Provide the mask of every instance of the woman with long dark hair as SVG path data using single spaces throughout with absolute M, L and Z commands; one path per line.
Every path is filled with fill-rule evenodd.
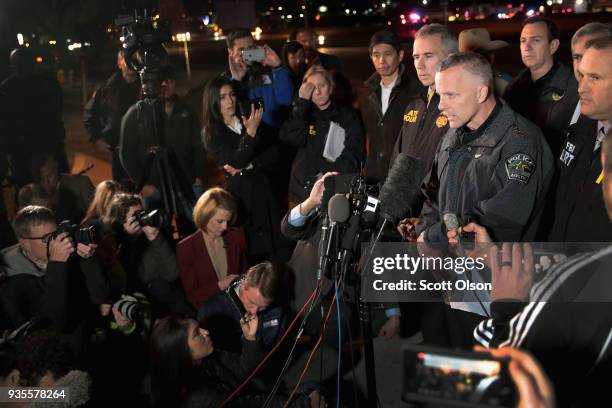
M 261 125 L 264 108 L 251 105 L 237 111 L 238 100 L 231 80 L 220 76 L 210 81 L 204 92 L 203 111 L 204 122 L 203 137 L 205 146 L 218 168 L 222 169 L 225 176 L 225 188 L 235 196 L 238 207 L 238 224 L 243 226 L 246 232 L 250 264 L 265 260 L 286 261 L 288 254 L 286 250 L 287 244 L 280 232 L 280 217 L 267 173 L 277 172 L 278 151 Z
M 218 407 L 254 369 L 264 355 L 260 345 L 256 338 L 258 320 L 256 314 L 253 319 L 247 321 L 241 320 L 241 327 L 243 332 L 242 353 L 238 355 L 215 349 L 208 331 L 199 327 L 196 321 L 185 317 L 169 316 L 158 321 L 153 330 L 150 342 L 151 366 L 151 387 L 155 407 Z M 248 388 L 226 406 L 236 408 L 261 408 L 267 396 L 253 394 Z M 319 397 L 318 391 L 312 391 L 308 397 L 303 393 L 297 394 L 290 407 L 310 407 L 311 401 L 316 401 Z M 272 407 L 281 407 L 286 399 L 278 396 L 272 400 Z

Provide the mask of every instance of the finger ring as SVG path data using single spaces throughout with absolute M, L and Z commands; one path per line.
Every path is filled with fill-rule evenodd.
M 512 262 L 508 261 L 504 261 L 506 262 L 502 262 L 501 264 L 502 268 L 504 266 L 510 266 L 510 267 L 512 266 Z

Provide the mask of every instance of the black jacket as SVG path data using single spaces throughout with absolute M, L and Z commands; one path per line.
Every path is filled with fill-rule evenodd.
M 200 135 L 198 119 L 194 112 L 184 104 L 177 100 L 173 113 L 168 119 L 164 114 L 164 101 L 160 99 L 153 104 L 140 101 L 128 109 L 122 120 L 121 127 L 120 150 L 121 163 L 131 179 L 138 187 L 144 179 L 145 184 L 151 184 L 159 188 L 159 175 L 154 164 L 147 167 L 148 153 L 149 149 L 154 146 L 165 146 L 170 167 L 176 176 L 180 190 L 190 195 L 195 177 L 204 177 L 205 163 L 204 150 Z M 161 132 L 153 119 L 161 117 L 164 124 Z
M 215 124 L 209 132 L 204 135 L 204 143 L 215 164 L 225 176 L 226 189 L 232 193 L 237 200 L 238 208 L 238 223 L 244 227 L 247 235 L 249 254 L 267 254 L 271 257 L 281 247 L 284 240 L 280 234 L 280 215 L 273 194 L 270 178 L 278 168 L 279 156 L 278 150 L 267 133 L 260 127 L 255 138 L 248 136 L 243 126 L 242 134 L 237 134 L 224 124 Z M 222 170 L 225 163 L 237 169 L 242 169 L 241 173 L 233 176 Z
M 446 231 L 443 221 L 443 214 L 453 213 L 465 220 L 469 218 L 486 227 L 494 241 L 516 241 L 532 239 L 539 222 L 545 197 L 553 174 L 553 158 L 538 128 L 515 112 L 499 100 L 497 107 L 476 132 L 467 132 L 463 129 L 451 129 L 442 141 L 430 173 L 424 182 L 424 192 L 427 198 L 421 214 L 426 234 L 426 242 L 447 242 Z M 477 136 L 473 141 L 467 139 Z M 422 230 L 423 226 L 419 226 L 418 231 Z
M 204 303 L 198 311 L 198 320 L 205 323 L 206 328 L 210 330 L 213 341 L 221 349 L 234 352 L 240 352 L 240 340 L 242 333 L 240 326 L 240 320 L 243 316 L 238 310 L 227 291 L 222 291 Z M 289 322 L 287 310 L 279 303 L 274 303 L 258 314 L 258 321 L 257 340 L 260 341 L 265 350 L 271 350 L 276 344 L 285 331 Z
M 83 121 L 91 143 L 101 138 L 113 147 L 119 145 L 121 120 L 126 111 L 139 100 L 141 85 L 138 79 L 131 83 L 127 83 L 123 78 L 122 74 L 118 71 L 109 78 L 104 85 L 97 90 L 85 107 Z
M 543 77 L 534 82 L 531 78 L 529 69 L 524 69 L 508 86 L 504 94 L 504 98 L 513 110 L 530 120 L 540 127 L 555 157 L 559 154 L 564 132 L 568 126 L 578 101 L 577 82 L 572 69 L 557 61 L 548 73 Z
M 175 95 L 173 98 L 173 109 L 170 115 L 165 116 L 165 142 L 168 147 L 172 149 L 178 163 L 187 179 L 192 183 L 198 178 L 205 180 L 206 176 L 206 153 L 201 138 L 201 126 L 197 115 L 192 108 L 188 106 L 185 102 Z
M 594 150 L 597 133 L 597 121 L 585 117 L 581 115 L 577 123 L 573 125 L 567 133 L 562 150 L 557 160 L 557 165 L 559 176 L 556 192 L 554 218 L 553 227 L 548 240 L 555 242 L 612 242 L 612 230 L 603 197 L 601 181 L 602 183 L 601 149 Z
M 282 126 L 280 132 L 280 140 L 298 148 L 292 167 L 289 189 L 290 202 L 301 203 L 309 194 L 308 187 L 312 187 L 317 174 L 332 171 L 336 171 L 340 173 L 355 173 L 360 172 L 362 164 L 365 159 L 364 134 L 362 125 L 358 114 L 350 107 L 332 102 L 328 108 L 322 111 L 315 107 L 312 102 L 298 97 L 294 102 L 293 110 L 291 116 Z M 336 123 L 345 130 L 344 150 L 334 163 L 322 157 L 331 121 Z
M 368 154 L 365 165 L 365 175 L 372 183 L 385 182 L 389 168 L 392 163 L 392 152 L 402 126 L 405 108 L 412 99 L 417 97 L 422 88 L 417 78 L 410 74 L 404 64 L 400 64 L 399 76 L 391 93 L 388 108 L 383 116 L 382 110 L 380 76 L 377 72 L 366 81 L 367 91 L 363 98 L 361 106 L 361 112 L 366 131 L 367 149 Z
M 252 342 L 242 339 L 242 351 L 241 355 L 216 350 L 212 355 L 205 358 L 198 370 L 201 375 L 198 380 L 199 386 L 193 387 L 187 394 L 181 407 L 186 408 L 191 407 L 196 408 L 217 408 L 240 384 L 252 371 L 261 360 L 263 356 L 262 349 L 257 341 Z M 257 394 L 247 388 L 243 391 L 226 406 L 230 408 L 260 408 L 266 400 L 267 395 Z M 289 406 L 295 408 L 306 408 L 310 406 L 309 399 L 303 394 L 298 394 Z M 276 408 L 282 407 L 286 399 L 277 395 L 272 401 L 271 407 Z

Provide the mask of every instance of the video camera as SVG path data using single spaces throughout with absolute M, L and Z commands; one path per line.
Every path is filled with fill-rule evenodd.
M 121 15 L 115 19 L 115 26 L 122 28 L 123 46 L 126 63 L 133 70 L 139 72 L 143 88 L 143 97 L 148 98 L 157 98 L 160 92 L 161 81 L 160 74 L 160 69 L 167 58 L 167 52 L 164 43 L 171 40 L 170 26 L 168 20 L 154 20 L 145 13 L 144 16 Z
M 67 233 L 76 246 L 79 242 L 85 245 L 89 245 L 97 243 L 98 238 L 97 229 L 95 226 L 85 227 L 82 228 L 75 224 L 71 224 L 71 221 L 65 220 L 60 222 L 56 231 L 52 234 L 52 239 L 54 239 L 58 236 L 63 233 Z

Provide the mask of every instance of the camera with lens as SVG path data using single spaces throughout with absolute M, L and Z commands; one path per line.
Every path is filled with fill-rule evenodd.
M 257 99 L 252 99 L 243 100 L 238 102 L 238 112 L 240 116 L 244 116 L 245 118 L 249 118 L 251 114 L 251 108 L 257 109 L 264 108 L 264 103 L 262 98 L 255 98 Z
M 142 294 L 137 292 L 130 295 L 122 295 L 120 300 L 119 300 L 113 305 L 125 318 L 135 322 L 143 322 L 151 318 L 152 310 L 151 304 L 147 298 Z
M 139 72 L 143 88 L 143 97 L 157 98 L 161 86 L 160 69 L 167 59 L 167 53 L 164 43 L 171 40 L 170 26 L 168 20 L 155 20 L 146 15 L 133 17 L 129 15 L 122 15 L 116 18 L 115 25 L 121 29 L 123 40 L 122 45 L 127 65 L 133 70 Z
M 71 221 L 65 220 L 60 222 L 57 229 L 51 238 L 54 239 L 58 236 L 63 233 L 67 233 L 70 238 L 71 238 L 75 245 L 81 243 L 85 245 L 89 245 L 97 243 L 97 230 L 95 226 L 86 227 L 82 227 L 82 228 L 75 224 L 71 224 Z
M 149 212 L 145 210 L 140 210 L 134 213 L 135 218 L 141 227 L 145 227 L 150 226 L 150 227 L 159 228 L 162 224 L 162 219 L 161 214 L 159 210 L 156 209 Z

